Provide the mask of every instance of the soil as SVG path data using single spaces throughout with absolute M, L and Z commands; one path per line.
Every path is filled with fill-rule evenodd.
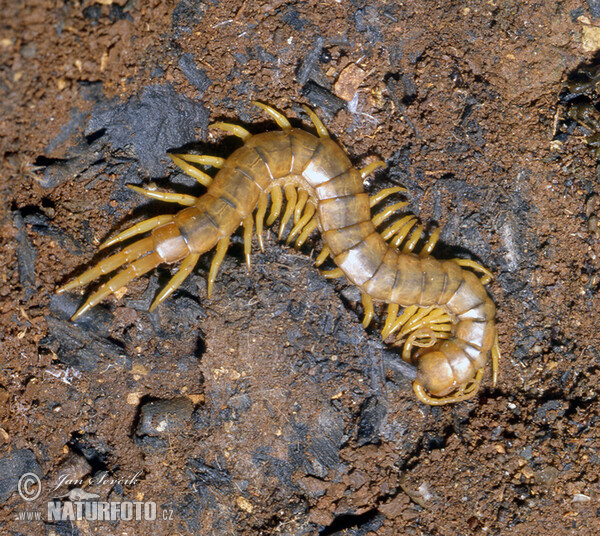
M 600 380 L 598 184 L 595 155 L 586 148 L 586 128 L 559 121 L 565 110 L 559 99 L 568 74 L 592 59 L 600 6 L 593 0 L 472 2 L 306 1 L 31 1 L 1 2 L 0 63 L 1 253 L 0 288 L 0 530 L 1 534 L 386 535 L 464 535 L 599 534 L 598 384 Z M 495 273 L 489 290 L 496 303 L 501 356 L 499 382 L 493 387 L 489 373 L 475 399 L 437 408 L 418 403 L 411 390 L 411 368 L 400 366 L 398 353 L 381 341 L 376 326 L 362 328 L 360 296 L 342 280 L 325 280 L 313 266 L 318 236 L 298 252 L 267 232 L 265 253 L 256 252 L 248 274 L 239 236 L 222 265 L 212 298 L 205 297 L 209 254 L 175 294 L 150 315 L 148 305 L 173 271 L 165 266 L 135 281 L 75 323 L 68 320 L 89 290 L 54 295 L 57 287 L 103 256 L 99 242 L 139 220 L 178 209 L 141 198 L 124 185 L 152 183 L 196 196 L 203 190 L 171 164 L 166 151 L 186 146 L 226 158 L 237 142 L 208 132 L 209 121 L 228 120 L 257 133 L 274 127 L 249 101 L 256 99 L 281 109 L 299 125 L 309 124 L 299 104 L 312 105 L 358 167 L 382 157 L 389 167 L 368 182 L 369 191 L 404 183 L 412 212 L 442 231 L 436 257 L 472 257 Z M 85 496 L 101 501 L 157 505 L 157 520 L 51 519 L 48 505 L 70 508 Z M 17 487 L 24 472 L 36 474 L 42 485 Z

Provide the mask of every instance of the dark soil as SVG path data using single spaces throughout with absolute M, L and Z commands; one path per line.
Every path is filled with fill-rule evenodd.
M 1 534 L 386 535 L 463 535 L 599 534 L 598 385 L 600 381 L 598 185 L 595 156 L 585 145 L 586 128 L 558 121 L 564 111 L 559 98 L 569 72 L 593 58 L 588 43 L 600 12 L 597 1 L 407 2 L 168 1 L 30 1 L 0 3 L 0 162 L 1 166 L 0 269 L 0 530 Z M 312 265 L 319 237 L 298 252 L 267 234 L 266 253 L 256 253 L 248 274 L 239 237 L 223 263 L 212 299 L 206 299 L 207 255 L 180 290 L 150 315 L 147 308 L 172 271 L 167 266 L 135 281 L 76 323 L 68 321 L 84 294 L 54 295 L 55 288 L 104 255 L 98 243 L 133 222 L 177 208 L 142 199 L 124 185 L 149 183 L 198 196 L 202 189 L 172 166 L 166 152 L 198 140 L 205 153 L 227 157 L 236 142 L 207 134 L 209 122 L 224 118 L 256 132 L 274 127 L 249 101 L 263 100 L 306 126 L 299 103 L 312 105 L 358 167 L 382 157 L 389 167 L 369 182 L 371 192 L 396 183 L 408 186 L 412 212 L 443 229 L 437 257 L 471 256 L 493 271 L 495 278 L 489 289 L 497 304 L 501 359 L 499 383 L 494 387 L 489 378 L 473 400 L 436 409 L 417 402 L 395 352 L 381 342 L 376 328 L 362 329 L 360 299 L 348 284 L 324 279 Z M 95 494 L 96 500 L 155 502 L 157 521 L 48 520 L 48 501 L 75 504 L 77 493 Z M 16 491 L 20 475 L 30 472 L 41 478 L 41 495 L 29 503 Z M 40 521 L 19 519 L 38 512 Z

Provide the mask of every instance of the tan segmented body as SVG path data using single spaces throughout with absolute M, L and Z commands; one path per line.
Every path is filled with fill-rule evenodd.
M 362 174 L 352 165 L 342 148 L 328 137 L 317 137 L 301 129 L 287 128 L 283 131 L 267 132 L 247 137 L 245 143 L 226 160 L 208 187 L 207 192 L 167 221 L 153 228 L 149 237 L 136 242 L 60 289 L 66 290 L 86 283 L 101 273 L 106 273 L 127 262 L 129 267 L 100 288 L 76 314 L 75 318 L 130 280 L 162 263 L 174 263 L 192 257 L 181 280 L 190 272 L 198 256 L 223 243 L 228 244 L 228 238 L 260 206 L 260 199 L 275 187 L 298 187 L 308 191 L 308 203 L 315 206 L 318 227 L 334 261 L 350 282 L 358 286 L 364 294 L 372 299 L 402 306 L 438 307 L 448 313 L 454 325 L 450 337 L 433 341 L 432 346 L 418 350 L 413 357 L 418 369 L 415 390 L 423 401 L 433 404 L 465 399 L 472 395 L 473 389 L 465 396 L 444 398 L 473 384 L 478 385 L 496 339 L 495 307 L 479 278 L 453 261 L 439 261 L 432 257 L 400 252 L 385 242 L 372 220 L 369 196 L 364 192 Z M 164 292 L 160 302 L 178 285 L 180 281 Z

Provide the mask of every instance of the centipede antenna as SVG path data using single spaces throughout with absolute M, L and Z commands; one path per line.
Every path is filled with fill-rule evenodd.
M 252 135 L 249 131 L 238 125 L 230 123 L 222 122 L 216 122 L 208 126 L 211 128 L 216 128 L 225 131 L 229 132 L 245 141 L 249 139 Z
M 256 225 L 256 231 L 260 249 L 264 253 L 263 231 L 264 221 L 265 214 L 268 206 L 268 198 L 266 193 L 262 192 L 259 197 L 255 219 Z
M 268 218 L 266 223 L 270 227 L 279 216 L 281 211 L 283 199 L 283 196 L 280 185 L 275 185 L 269 192 L 271 196 L 272 205 L 271 206 L 271 210 Z
M 127 184 L 126 186 L 134 191 L 150 198 L 166 202 L 177 203 L 186 206 L 191 206 L 196 202 L 197 198 L 191 195 L 174 193 L 155 190 L 147 190 L 131 184 Z
M 244 251 L 246 262 L 247 267 L 250 272 L 251 266 L 251 257 L 252 239 L 252 235 L 254 224 L 253 220 L 252 215 L 248 215 L 243 221 L 243 225 L 244 229 L 243 233 L 244 243 Z
M 304 104 L 302 106 L 304 110 L 309 116 L 315 127 L 320 138 L 328 138 L 329 134 L 328 131 L 315 112 L 310 108 Z
M 392 187 L 381 190 L 369 198 L 370 206 L 371 208 L 380 202 L 384 199 L 393 194 L 401 192 L 407 192 L 406 188 L 402 187 Z
M 324 246 L 322 250 L 315 261 L 315 266 L 318 267 L 322 265 L 330 254 L 330 250 L 328 246 Z
M 213 179 L 207 174 L 195 167 L 187 163 L 184 158 L 191 155 L 178 155 L 170 153 L 169 152 L 169 156 L 177 166 L 181 168 L 185 173 L 191 176 L 197 180 L 201 184 L 206 187 L 209 187 Z
M 161 303 L 179 287 L 192 271 L 200 258 L 200 254 L 190 254 L 183 260 L 177 273 L 171 278 L 167 284 L 156 297 L 149 308 L 149 312 L 153 312 L 160 303 Z
M 383 161 L 379 160 L 374 162 L 373 162 L 365 167 L 359 171 L 360 174 L 363 179 L 366 177 L 376 169 L 380 168 L 384 168 L 387 167 L 386 163 Z M 405 188 L 404 191 L 406 191 Z
M 126 286 L 129 282 L 155 268 L 162 262 L 162 258 L 154 251 L 132 263 L 126 268 L 100 287 L 95 293 L 91 295 L 88 299 L 77 311 L 71 319 L 74 321 L 82 315 L 88 310 L 96 305 L 107 296 Z
M 128 239 L 134 236 L 150 231 L 155 228 L 172 221 L 174 216 L 170 215 L 163 215 L 161 216 L 157 216 L 141 222 L 129 228 L 112 238 L 108 239 L 99 246 L 99 251 L 114 244 Z
M 207 295 L 209 299 L 212 294 L 213 287 L 218 273 L 219 268 L 223 260 L 230 243 L 230 237 L 223 237 L 217 242 L 216 251 L 212 262 L 209 270 L 209 274 L 207 284 Z
M 295 187 L 290 184 L 284 185 L 284 190 L 287 201 L 286 208 L 283 216 L 280 223 L 280 227 L 278 235 L 278 239 L 281 240 L 285 229 L 286 225 L 293 214 L 297 200 L 297 192 Z
M 287 131 L 291 130 L 291 125 L 288 120 L 285 116 L 275 109 L 258 101 L 252 101 L 251 103 L 265 111 L 277 124 L 282 130 Z
M 361 293 L 361 299 L 363 307 L 364 315 L 362 323 L 363 327 L 366 328 L 368 327 L 372 320 L 374 315 L 374 307 L 372 298 L 366 293 Z

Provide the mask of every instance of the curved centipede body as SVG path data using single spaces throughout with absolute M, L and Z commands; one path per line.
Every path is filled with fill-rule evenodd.
M 266 224 L 270 225 L 281 216 L 280 239 L 290 219 L 294 224 L 287 238 L 300 246 L 317 227 L 325 245 L 316 265 L 331 256 L 338 268 L 325 275 L 332 277 L 343 275 L 362 292 L 366 326 L 374 315 L 373 300 L 388 303 L 388 314 L 382 333 L 384 339 L 394 334 L 397 345 L 403 344 L 402 357 L 417 366 L 417 377 L 412 386 L 417 396 L 424 403 L 436 405 L 467 399 L 476 393 L 491 353 L 495 382 L 499 356 L 495 323 L 495 307 L 484 286 L 492 274 L 469 260 L 438 260 L 429 255 L 438 237 L 434 234 L 419 255 L 413 252 L 423 227 L 410 231 L 417 221 L 413 216 L 404 217 L 380 232 L 377 228 L 384 220 L 408 203 L 397 203 L 373 217 L 370 209 L 389 195 L 404 189 L 390 188 L 370 197 L 363 189 L 363 177 L 384 163 L 378 161 L 360 171 L 353 166 L 342 148 L 330 138 L 326 129 L 311 109 L 305 108 L 316 127 L 318 136 L 291 126 L 285 116 L 262 103 L 254 103 L 266 111 L 282 129 L 253 135 L 241 127 L 226 122 L 213 125 L 241 137 L 245 143 L 227 159 L 195 155 L 171 155 L 174 162 L 208 188 L 200 197 L 132 188 L 150 197 L 187 205 L 175 215 L 158 216 L 140 223 L 121 233 L 101 246 L 106 247 L 146 232 L 150 235 L 122 249 L 60 288 L 61 292 L 84 285 L 123 266 L 127 267 L 102 285 L 75 313 L 73 321 L 107 296 L 162 263 L 181 263 L 179 270 L 154 300 L 151 311 L 177 288 L 193 269 L 201 255 L 216 247 L 208 278 L 209 296 L 232 235 L 241 224 L 244 228 L 244 248 L 247 264 L 250 269 L 251 241 L 255 225 L 260 246 L 263 250 L 262 231 L 270 196 L 271 208 Z M 192 164 L 207 164 L 220 168 L 213 179 Z M 481 280 L 466 267 L 485 273 Z M 284 193 L 288 204 L 282 216 Z M 400 306 L 407 308 L 398 316 Z

